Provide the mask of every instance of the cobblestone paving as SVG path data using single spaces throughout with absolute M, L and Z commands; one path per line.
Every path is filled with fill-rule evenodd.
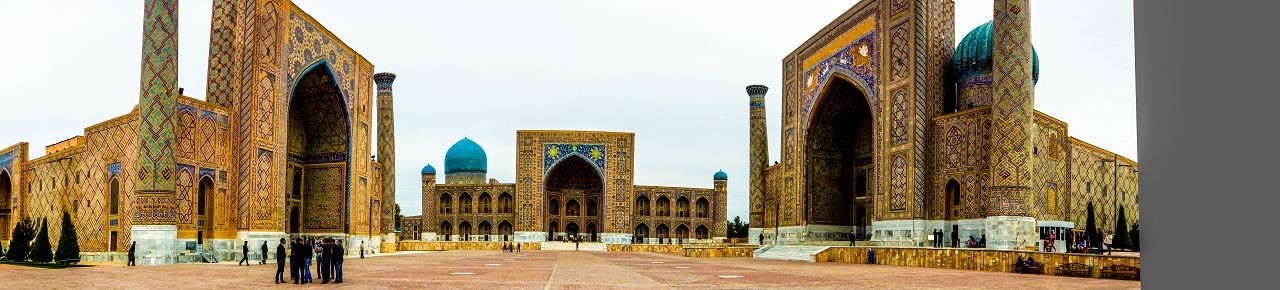
M 662 289 L 668 288 L 767 289 L 1038 289 L 1140 289 L 1140 282 L 1112 280 L 893 266 L 758 260 L 747 258 L 689 258 L 668 254 L 621 252 L 578 252 L 532 251 L 513 253 L 490 251 L 449 251 L 445 252 L 407 252 L 365 258 L 346 258 L 344 284 L 272 284 L 275 265 L 236 266 L 234 262 L 130 267 L 107 265 L 56 270 L 7 265 L 0 265 L 0 277 L 5 289 L 212 289 L 312 288 L 384 289 L 390 288 L 439 289 Z

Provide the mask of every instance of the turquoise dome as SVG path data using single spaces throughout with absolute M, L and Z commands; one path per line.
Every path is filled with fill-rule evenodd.
M 953 55 L 953 69 L 958 80 L 962 81 L 980 75 L 990 76 L 992 71 L 993 37 L 993 23 L 989 21 L 971 30 L 958 44 Z M 1037 53 L 1032 45 L 1032 73 L 1033 83 L 1038 81 L 1039 62 Z
M 713 176 L 713 179 L 716 180 L 727 180 L 728 178 L 727 174 L 721 170 L 721 171 L 716 172 Z
M 444 166 L 446 174 L 457 172 L 474 171 L 487 172 L 487 157 L 485 151 L 476 143 L 470 139 L 465 137 L 457 142 L 448 149 L 446 153 Z
M 432 165 L 428 164 L 422 168 L 421 174 L 436 174 L 436 170 Z

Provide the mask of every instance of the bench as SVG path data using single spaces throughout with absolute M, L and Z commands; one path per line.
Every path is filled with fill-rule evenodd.
M 1061 265 L 1056 268 L 1056 272 L 1058 276 L 1080 277 L 1087 278 L 1092 277 L 1092 266 L 1080 263 L 1069 263 Z
M 1140 280 L 1140 268 L 1124 265 L 1110 265 L 1102 268 L 1100 272 L 1100 278 L 1109 279 Z
M 56 261 L 57 266 L 63 266 L 63 267 L 71 265 L 76 264 L 80 261 L 77 257 L 72 259 L 65 259 Z
M 1029 263 L 1019 258 L 1018 262 L 1015 263 L 1014 268 L 1014 273 L 1027 274 L 1044 274 L 1044 264 L 1033 260 Z

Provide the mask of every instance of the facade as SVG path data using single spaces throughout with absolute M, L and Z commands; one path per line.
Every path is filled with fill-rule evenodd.
M 947 236 L 986 238 L 988 248 L 1007 249 L 1037 246 L 1040 232 L 1084 229 L 1088 205 L 1093 205 L 1100 230 L 1114 229 L 1115 213 L 1123 206 L 1129 223 L 1138 221 L 1136 162 L 1069 136 L 1067 123 L 1034 110 L 1034 85 L 1038 78 L 1038 57 L 1031 45 L 1027 0 L 995 0 L 995 21 L 976 27 L 955 45 L 953 1 L 865 0 L 854 6 L 783 59 L 781 161 L 769 165 L 764 104 L 768 88 L 756 85 L 746 87 L 750 100 L 750 235 L 752 243 L 783 243 L 860 240 L 868 240 L 880 245 L 905 246 L 924 245 L 930 232 L 943 230 Z
M 195 247 L 232 258 L 245 240 L 254 248 L 266 241 L 273 250 L 281 237 L 322 236 L 343 239 L 353 253 L 362 244 L 375 253 L 383 242 L 393 242 L 394 143 L 391 125 L 391 74 L 374 74 L 372 64 L 290 1 L 213 1 L 207 95 L 204 100 L 187 97 L 177 85 L 177 0 L 146 0 L 141 88 L 135 110 L 86 128 L 83 134 L 47 147 L 45 156 L 28 160 L 28 143 L 19 143 L 0 151 L 0 240 L 7 240 L 13 226 L 22 218 L 47 219 L 50 229 L 60 228 L 62 212 L 70 212 L 78 232 L 79 245 L 85 260 L 119 260 L 135 241 L 140 265 L 196 261 Z M 379 120 L 378 161 L 371 160 L 371 130 L 376 82 Z M 59 232 L 51 229 L 49 238 L 56 244 Z
M 513 183 L 503 183 L 487 178 L 487 155 L 478 144 L 465 137 L 447 150 L 444 166 L 444 183 L 437 182 L 437 169 L 428 163 L 422 170 L 422 213 L 416 235 L 426 241 L 559 241 L 577 235 L 588 241 L 620 244 L 641 243 L 692 243 L 722 240 L 726 235 L 727 174 L 719 172 L 713 175 L 713 188 L 689 188 L 633 185 L 634 133 L 571 131 L 522 131 L 517 132 L 517 180 Z

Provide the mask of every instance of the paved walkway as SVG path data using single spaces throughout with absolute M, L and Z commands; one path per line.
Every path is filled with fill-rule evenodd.
M 344 265 L 346 282 L 342 284 L 278 285 L 271 283 L 276 265 L 236 266 L 232 264 L 192 264 L 130 267 L 116 266 L 99 266 L 52 270 L 0 264 L 0 279 L 7 289 L 154 289 L 193 288 L 210 289 L 310 288 L 329 287 L 360 289 L 410 288 L 451 289 L 562 289 L 643 288 L 820 289 L 1059 289 L 1063 288 L 1108 289 L 1140 289 L 1140 282 L 1111 280 L 893 266 L 756 260 L 748 258 L 689 258 L 667 254 L 620 252 L 581 252 L 529 251 L 521 253 L 506 253 L 491 251 L 449 251 L 445 252 L 407 252 L 365 258 L 347 258 Z

